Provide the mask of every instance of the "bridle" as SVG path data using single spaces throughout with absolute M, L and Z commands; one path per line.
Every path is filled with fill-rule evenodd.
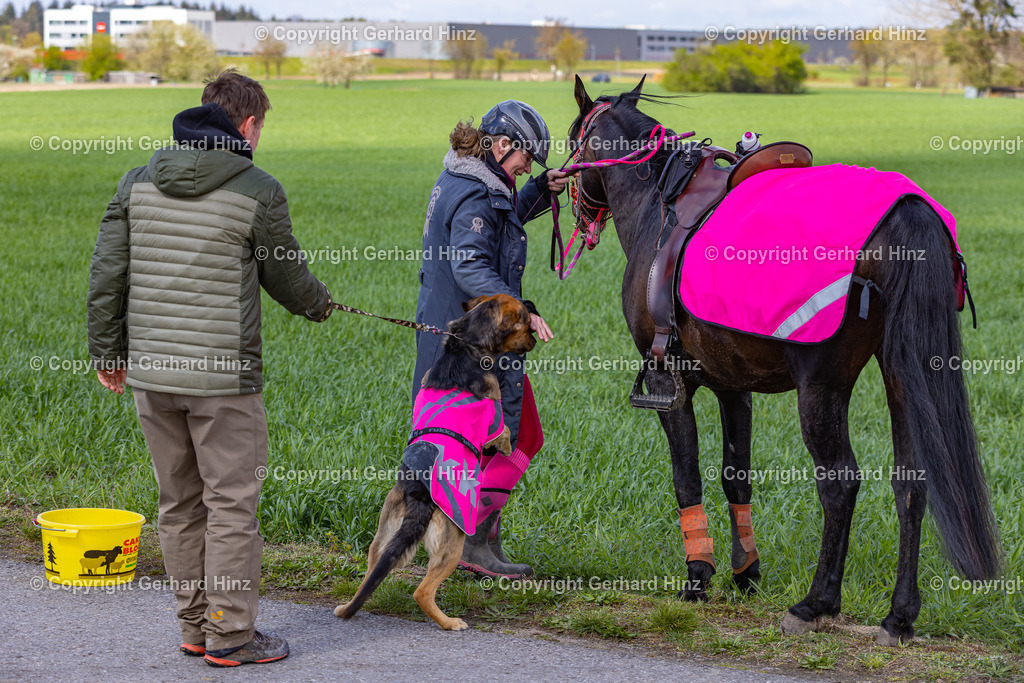
M 553 224 L 550 263 L 551 268 L 562 281 L 566 279 L 581 255 L 584 247 L 592 251 L 599 242 L 601 233 L 608 219 L 612 217 L 610 205 L 592 197 L 583 189 L 582 174 L 577 173 L 571 181 L 569 190 L 572 212 L 576 219 L 575 229 L 567 245 L 563 244 L 558 218 L 560 209 L 556 197 L 552 197 Z M 653 128 L 645 145 L 622 157 L 613 159 L 600 159 L 590 162 L 581 162 L 580 159 L 599 117 L 611 107 L 610 101 L 596 104 L 582 121 L 580 127 L 581 133 L 572 155 L 559 170 L 569 173 L 594 168 L 602 168 L 617 165 L 638 165 L 653 158 L 664 144 L 694 136 L 693 131 L 681 134 L 668 135 L 663 125 L 658 124 Z M 574 242 L 580 234 L 582 225 L 586 226 L 584 237 L 580 241 L 574 254 L 566 266 L 566 259 Z M 557 264 L 555 259 L 556 249 L 559 256 Z

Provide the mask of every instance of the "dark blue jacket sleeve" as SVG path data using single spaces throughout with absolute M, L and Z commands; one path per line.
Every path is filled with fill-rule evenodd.
M 524 184 L 523 188 L 518 194 L 516 211 L 521 222 L 525 223 L 539 216 L 551 208 L 551 194 L 547 184 L 546 171 L 532 178 Z
M 500 242 L 500 222 L 484 190 L 478 195 L 474 193 L 465 199 L 456 210 L 451 221 L 450 237 L 452 273 L 458 286 L 471 297 L 503 293 L 522 300 L 501 278 L 494 255 Z

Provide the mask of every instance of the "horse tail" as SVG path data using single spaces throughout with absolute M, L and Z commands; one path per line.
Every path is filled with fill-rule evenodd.
M 426 533 L 434 512 L 437 508 L 425 486 L 417 481 L 408 481 L 401 478 L 396 488 L 402 490 L 404 506 L 404 514 L 398 529 L 386 544 L 373 568 L 365 578 L 352 600 L 335 612 L 336 616 L 346 619 L 353 617 L 393 569 L 408 562 Z M 382 518 L 381 527 L 386 522 Z
M 998 534 L 968 403 L 968 392 L 958 360 L 963 357 L 958 315 L 954 256 L 948 230 L 936 212 L 921 199 L 901 201 L 888 217 L 889 248 L 906 247 L 905 258 L 891 259 L 880 284 L 887 303 L 881 358 L 890 392 L 904 412 L 911 447 L 910 466 L 924 470 L 930 508 L 952 564 L 963 575 L 971 579 L 993 578 L 999 571 L 1000 561 Z

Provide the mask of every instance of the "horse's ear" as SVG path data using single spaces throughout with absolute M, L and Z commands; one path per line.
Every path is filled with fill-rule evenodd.
M 593 102 L 586 90 L 583 82 L 577 73 L 575 77 L 575 98 L 579 106 L 580 113 L 584 115 L 588 113 L 593 107 Z
M 640 81 L 634 88 L 631 92 L 638 95 L 641 94 L 642 88 L 644 84 L 646 78 L 646 74 L 644 74 Z

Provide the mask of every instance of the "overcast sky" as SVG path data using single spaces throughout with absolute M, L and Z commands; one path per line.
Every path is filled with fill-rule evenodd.
M 244 4 L 253 7 L 263 19 L 275 14 L 279 19 L 296 14 L 315 19 L 326 18 L 338 19 L 353 16 L 374 20 L 480 22 L 526 24 L 549 17 L 564 18 L 570 25 L 610 27 L 643 25 L 660 28 L 701 30 L 708 26 L 764 27 L 793 26 L 865 27 L 894 22 L 897 15 L 890 9 L 901 0 L 572 0 L 554 3 L 549 0 L 514 0 L 510 2 L 471 0 L 377 0 L 371 3 L 357 0 L 246 0 Z

